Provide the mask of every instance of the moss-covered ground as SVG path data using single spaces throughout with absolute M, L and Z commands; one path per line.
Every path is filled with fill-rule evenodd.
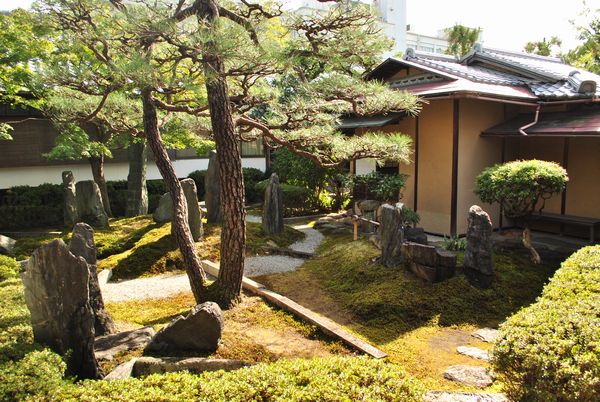
M 402 268 L 388 269 L 376 261 L 380 253 L 370 242 L 363 240 L 353 242 L 351 236 L 328 236 L 318 249 L 318 257 L 307 261 L 298 271 L 255 278 L 259 282 L 309 308 L 337 321 L 359 336 L 379 347 L 389 354 L 389 360 L 402 366 L 411 374 L 422 380 L 429 389 L 473 390 L 442 379 L 441 374 L 451 364 L 483 364 L 454 352 L 457 345 L 468 344 L 484 348 L 490 347 L 475 340 L 469 334 L 476 328 L 496 325 L 521 308 L 533 302 L 556 267 L 545 265 L 532 265 L 525 253 L 495 254 L 495 278 L 491 289 L 479 289 L 470 285 L 462 274 L 442 283 L 428 284 Z M 492 390 L 500 388 L 497 383 Z

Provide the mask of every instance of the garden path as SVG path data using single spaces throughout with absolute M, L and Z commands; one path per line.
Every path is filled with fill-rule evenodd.
M 190 290 L 187 274 L 167 274 L 150 277 L 114 282 L 101 282 L 102 295 L 105 302 L 118 302 L 130 300 L 154 299 L 167 298 L 181 292 Z M 303 259 L 277 255 L 259 256 L 247 257 L 245 261 L 245 276 L 249 277 L 296 270 L 304 261 Z M 307 236 L 302 240 L 294 243 L 290 246 L 291 250 L 314 253 L 323 239 L 323 235 L 318 231 L 304 224 L 299 224 L 292 227 L 303 232 Z

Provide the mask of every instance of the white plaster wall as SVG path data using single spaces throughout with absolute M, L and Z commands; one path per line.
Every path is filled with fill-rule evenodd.
M 377 160 L 368 158 L 369 159 L 359 159 L 355 161 L 355 174 L 358 175 L 362 175 L 370 173 L 376 170 L 376 161 Z
M 45 183 L 60 184 L 62 181 L 62 172 L 66 170 L 72 171 L 76 181 L 87 180 L 92 180 L 92 176 L 89 164 L 78 164 L 76 165 L 61 165 L 32 167 L 4 168 L 0 169 L 0 189 L 5 189 L 10 187 L 23 185 L 36 186 Z M 208 166 L 208 158 L 200 159 L 187 159 L 177 160 L 173 162 L 178 177 L 187 177 L 192 171 L 199 170 L 206 170 Z M 105 176 L 107 180 L 126 180 L 128 173 L 128 163 L 107 163 L 105 166 Z M 265 158 L 242 158 L 242 166 L 255 168 L 266 171 L 266 162 Z M 160 179 L 162 178 L 156 166 L 153 162 L 149 162 L 147 169 L 147 179 Z

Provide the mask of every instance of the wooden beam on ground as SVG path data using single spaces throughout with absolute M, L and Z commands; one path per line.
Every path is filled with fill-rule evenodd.
M 290 299 L 268 289 L 264 285 L 243 276 L 242 285 L 243 288 L 255 294 L 260 296 L 287 311 L 288 311 L 318 327 L 325 333 L 341 340 L 348 345 L 375 358 L 379 359 L 387 357 L 386 353 L 353 335 L 336 323 L 330 319 L 322 316 L 304 307 Z M 202 264 L 206 273 L 218 278 L 219 268 L 218 264 L 208 260 L 203 260 Z

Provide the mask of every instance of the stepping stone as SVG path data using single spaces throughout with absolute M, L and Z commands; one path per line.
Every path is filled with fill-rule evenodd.
M 490 359 L 490 355 L 489 351 L 481 349 L 476 347 L 462 346 L 458 346 L 456 350 L 460 354 L 476 359 L 487 361 L 491 360 Z
M 425 394 L 424 399 L 425 402 L 509 402 L 508 398 L 503 394 L 492 394 L 486 393 L 478 394 L 474 393 L 458 392 L 436 391 L 430 391 Z
M 109 380 L 123 379 L 132 377 L 133 369 L 136 362 L 139 358 L 134 358 L 121 364 L 112 370 L 109 374 L 104 377 L 104 380 L 111 381 Z
M 449 380 L 472 386 L 479 388 L 483 388 L 492 385 L 493 381 L 486 367 L 466 365 L 454 365 L 446 369 L 443 374 L 443 377 Z
M 155 334 L 153 327 L 144 327 L 139 329 L 96 337 L 94 342 L 95 354 L 97 359 L 111 360 L 118 353 L 124 351 L 146 346 Z
M 485 342 L 492 343 L 497 339 L 499 331 L 495 329 L 487 328 L 488 327 L 480 329 L 472 333 L 472 336 L 481 340 Z

